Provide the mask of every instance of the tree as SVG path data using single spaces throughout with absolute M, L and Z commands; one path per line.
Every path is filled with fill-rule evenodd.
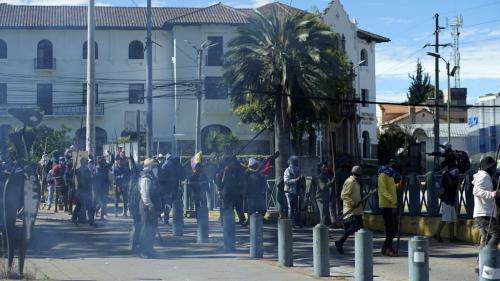
M 415 143 L 413 137 L 405 132 L 401 127 L 395 125 L 386 129 L 384 133 L 380 134 L 379 137 L 378 154 L 380 163 L 384 163 L 386 160 L 395 159 L 398 149 L 403 148 L 410 144 Z
M 430 77 L 428 73 L 424 73 L 424 70 L 420 60 L 417 60 L 417 64 L 416 71 L 415 75 L 409 74 L 409 78 L 411 79 L 411 83 L 407 95 L 407 102 L 411 104 L 419 104 L 425 102 L 429 98 L 433 98 L 435 89 L 434 86 L 430 84 Z
M 291 13 L 275 8 L 267 16 L 257 12 L 249 20 L 249 24 L 241 26 L 238 30 L 238 36 L 228 43 L 229 50 L 226 54 L 224 79 L 231 89 L 231 97 L 235 113 L 239 115 L 242 121 L 268 126 L 272 124 L 275 135 L 275 144 L 281 155 L 276 164 L 277 174 L 282 174 L 291 151 L 292 115 L 297 119 L 292 123 L 303 125 L 304 120 L 313 125 L 321 119 L 330 120 L 329 114 L 323 114 L 335 103 L 321 98 L 340 97 L 338 90 L 346 87 L 350 83 L 338 78 L 350 77 L 347 64 L 339 51 L 335 50 L 334 34 L 330 30 L 329 26 L 325 25 L 317 15 L 300 12 Z M 299 116 L 294 114 L 300 110 Z M 301 135 L 295 132 L 296 136 Z

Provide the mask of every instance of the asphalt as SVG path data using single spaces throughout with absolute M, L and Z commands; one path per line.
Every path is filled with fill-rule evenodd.
M 173 237 L 170 226 L 159 225 L 163 244 L 158 239 L 155 248 L 159 254 L 157 259 L 145 259 L 132 255 L 127 251 L 128 237 L 131 222 L 130 218 L 110 217 L 104 221 L 97 221 L 97 227 L 70 224 L 69 214 L 41 211 L 36 223 L 35 236 L 29 248 L 26 272 L 27 277 L 38 280 L 273 280 L 314 280 L 312 268 L 312 228 L 294 229 L 294 268 L 281 268 L 277 262 L 277 233 L 275 224 L 264 224 L 265 255 L 263 260 L 249 260 L 249 229 L 237 225 L 237 250 L 229 254 L 222 249 L 222 229 L 216 220 L 210 220 L 210 241 L 206 244 L 196 244 L 196 221 L 192 219 L 185 219 L 185 235 L 181 237 Z M 430 280 L 441 280 L 466 281 L 477 280 L 474 270 L 477 253 L 477 246 L 469 244 L 453 244 L 430 241 Z M 407 237 L 403 237 L 401 242 L 400 257 L 392 258 L 382 256 L 379 252 L 383 239 L 383 233 L 374 233 L 374 268 L 375 280 L 382 281 L 408 280 Z M 345 246 L 346 254 L 342 255 L 338 254 L 332 242 L 342 234 L 341 230 L 331 230 L 330 256 L 331 276 L 323 280 L 353 280 L 354 264 L 353 238 L 347 241 Z

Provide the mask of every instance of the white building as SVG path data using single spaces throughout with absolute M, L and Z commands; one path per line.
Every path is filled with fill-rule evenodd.
M 153 133 L 154 148 L 159 147 L 161 152 L 170 152 L 176 141 L 178 154 L 191 155 L 194 150 L 196 103 L 195 99 L 197 72 L 196 52 L 186 41 L 199 46 L 205 39 L 219 44 L 207 51 L 202 59 L 203 63 L 202 78 L 204 82 L 204 92 L 202 104 L 202 143 L 210 131 L 231 131 L 243 142 L 250 140 L 256 133 L 232 114 L 227 90 L 218 86 L 222 73 L 222 58 L 227 49 L 227 44 L 236 34 L 236 27 L 246 23 L 253 10 L 233 8 L 219 3 L 205 8 L 153 8 Z M 19 126 L 6 112 L 9 107 L 38 107 L 45 111 L 44 123 L 52 127 L 58 127 L 64 124 L 72 129 L 72 134 L 80 137 L 83 146 L 85 128 L 80 129 L 85 114 L 86 40 L 86 22 L 87 8 L 75 6 L 23 6 L 0 4 L 0 124 Z M 118 137 L 133 134 L 138 130 L 143 134 L 146 130 L 145 119 L 146 104 L 144 96 L 146 64 L 144 58 L 145 27 L 146 9 L 129 7 L 96 7 L 96 79 L 98 92 L 96 118 L 98 145 L 113 141 Z M 354 64 L 366 58 L 366 64 L 358 68 L 361 79 L 355 84 L 361 96 L 371 100 L 375 99 L 375 67 L 374 46 L 376 42 L 387 42 L 386 38 L 360 30 L 351 22 L 337 1 L 333 1 L 325 16 L 325 21 L 334 25 L 349 56 Z M 376 125 L 373 105 L 360 106 L 361 126 L 360 135 L 368 131 L 370 144 L 376 144 Z M 272 141 L 270 135 L 262 135 L 246 152 L 269 153 Z M 258 8 L 263 11 L 274 5 L 287 9 L 286 5 L 275 3 Z
M 493 153 L 497 150 L 497 146 L 500 139 L 500 110 L 496 106 L 500 105 L 500 93 L 492 93 L 478 97 L 480 98 L 474 103 L 474 107 L 468 109 L 468 147 L 469 153 L 477 161 L 481 155 L 485 153 Z
M 337 124 L 334 136 L 337 151 L 348 151 L 352 154 L 359 155 L 364 159 L 376 158 L 377 154 L 376 150 L 378 142 L 377 135 L 376 104 L 364 103 L 364 101 L 376 102 L 376 93 L 375 52 L 376 44 L 390 41 L 388 38 L 368 32 L 359 28 L 357 22 L 351 19 L 343 7 L 339 0 L 333 0 L 323 14 L 323 19 L 325 23 L 329 24 L 337 35 L 337 41 L 340 46 L 346 53 L 353 65 L 353 71 L 356 76 L 354 88 L 355 88 L 355 97 L 362 102 L 357 105 L 356 114 L 357 118 L 345 120 Z M 354 135 L 354 139 L 349 138 Z

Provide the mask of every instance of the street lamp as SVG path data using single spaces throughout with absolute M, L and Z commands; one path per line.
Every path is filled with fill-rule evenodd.
M 447 74 L 447 85 L 448 91 L 447 108 L 448 128 L 448 143 L 452 144 L 451 143 L 451 135 L 450 114 L 450 102 L 451 96 L 450 81 L 450 77 L 454 77 L 456 72 L 459 68 L 456 66 L 454 66 L 450 73 L 450 65 L 449 61 L 445 60 L 440 54 L 432 52 L 427 52 L 427 55 L 443 60 L 446 64 Z M 439 118 L 439 116 L 436 117 Z
M 361 115 L 361 106 L 356 105 L 357 113 L 355 118 L 356 126 L 356 136 L 357 134 L 356 141 L 357 141 L 356 146 L 355 145 L 357 151 L 354 153 L 358 153 L 360 150 L 359 136 L 361 132 L 360 120 L 359 116 Z M 357 86 L 356 93 L 359 97 L 361 101 L 360 76 L 359 67 L 365 64 L 367 60 L 362 60 L 356 64 L 352 69 L 353 73 L 354 72 L 358 69 L 357 82 Z M 359 154 L 360 158 L 359 161 L 362 157 L 361 153 L 359 153 Z
M 184 42 L 192 47 L 197 52 L 198 68 L 198 74 L 197 97 L 197 111 L 196 128 L 195 149 L 195 153 L 201 151 L 201 138 L 200 134 L 201 130 L 201 110 L 202 88 L 202 58 L 204 50 L 217 45 L 217 43 L 213 43 L 208 40 L 205 41 L 198 47 L 187 40 L 184 40 Z

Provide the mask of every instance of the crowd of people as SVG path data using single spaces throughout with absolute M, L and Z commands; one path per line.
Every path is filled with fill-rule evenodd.
M 95 162 L 93 156 L 78 155 L 74 148 L 70 147 L 62 157 L 57 150 L 52 152 L 50 158 L 45 154 L 40 161 L 38 174 L 44 190 L 46 209 L 56 212 L 64 211 L 71 215 L 71 221 L 75 224 L 87 223 L 92 226 L 96 226 L 95 219 L 105 220 L 108 215 L 107 205 L 110 188 L 114 188 L 115 206 L 113 215 L 129 216 L 133 219 L 130 244 L 130 250 L 145 257 L 155 257 L 153 246 L 158 220 L 167 225 L 171 223 L 170 215 L 174 202 L 182 200 L 184 182 L 189 190 L 189 198 L 196 213 L 201 208 L 207 208 L 207 199 L 210 193 L 210 186 L 216 186 L 221 204 L 221 213 L 225 210 L 234 210 L 238 215 L 240 225 L 247 226 L 247 217 L 254 213 L 264 214 L 267 210 L 266 199 L 267 185 L 263 163 L 251 157 L 247 163 L 243 164 L 234 156 L 228 157 L 221 162 L 214 177 L 209 177 L 201 160 L 191 162 L 191 172 L 187 171 L 180 158 L 174 155 L 159 155 L 137 163 L 120 148 L 117 156 L 107 150 L 106 156 L 98 156 Z M 209 185 L 212 180 L 215 185 Z

